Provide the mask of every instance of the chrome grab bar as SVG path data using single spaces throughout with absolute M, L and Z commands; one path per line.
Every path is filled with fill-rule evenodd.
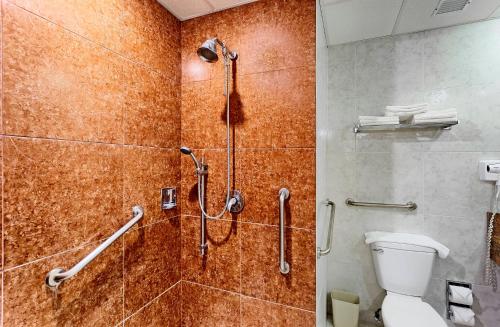
M 133 218 L 129 222 L 123 226 L 116 232 L 84 258 L 69 270 L 65 270 L 61 268 L 56 268 L 50 271 L 47 275 L 45 281 L 47 286 L 53 288 L 57 288 L 63 281 L 72 277 L 80 271 L 87 265 L 92 261 L 107 248 L 116 240 L 126 232 L 134 225 L 140 221 L 143 217 L 144 212 L 142 206 L 134 206 L 132 209 L 133 214 Z
M 279 258 L 279 269 L 282 274 L 288 274 L 290 270 L 289 264 L 285 259 L 285 200 L 289 198 L 290 193 L 288 189 L 282 188 L 279 192 L 279 215 L 280 223 L 279 227 L 280 231 L 280 238 L 279 243 L 280 241 Z
M 335 216 L 335 212 L 336 206 L 334 202 L 328 199 L 326 199 L 325 203 L 326 205 L 331 207 L 329 224 L 327 238 L 327 247 L 326 249 L 322 249 L 319 247 L 317 247 L 317 257 L 325 256 L 331 252 L 332 240 L 333 229 Z
M 406 203 L 407 204 L 389 204 L 385 203 L 369 202 L 362 202 L 354 201 L 353 199 L 349 198 L 344 202 L 349 206 L 356 206 L 369 207 L 390 208 L 396 208 L 407 209 L 411 211 L 417 209 L 417 204 L 411 201 Z

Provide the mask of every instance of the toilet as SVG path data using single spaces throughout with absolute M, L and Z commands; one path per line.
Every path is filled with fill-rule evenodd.
M 421 300 L 430 281 L 433 265 L 436 255 L 444 259 L 449 254 L 449 250 L 443 245 L 426 236 L 412 234 L 379 232 L 369 232 L 365 234 L 366 242 L 370 247 L 378 283 L 387 293 L 383 301 L 381 310 L 384 327 L 448 327 L 441 316 L 428 304 Z

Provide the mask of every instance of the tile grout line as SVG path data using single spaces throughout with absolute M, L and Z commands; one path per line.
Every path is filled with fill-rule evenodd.
M 293 66 L 281 68 L 262 71 L 259 71 L 247 73 L 239 73 L 238 75 L 243 77 L 244 76 L 250 76 L 254 75 L 279 72 L 291 70 L 296 70 L 304 68 L 315 68 L 315 65 L 301 65 L 297 66 Z M 189 84 L 196 83 L 208 82 L 216 80 L 223 80 L 223 78 L 213 78 L 209 77 L 211 78 L 196 80 L 192 80 L 182 81 L 180 82 L 181 86 Z
M 94 140 L 96 141 L 90 140 L 79 140 L 67 138 L 50 137 L 36 136 L 30 136 L 20 135 L 14 134 L 0 133 L 0 136 L 8 138 L 19 139 L 42 140 L 47 141 L 62 142 L 66 142 L 84 144 L 105 145 L 121 147 L 135 147 L 155 149 L 169 150 L 173 150 L 177 151 L 179 149 L 176 147 L 165 147 L 152 145 L 130 144 L 122 142 L 118 143 L 113 143 L 102 141 Z
M 270 227 L 279 227 L 279 225 L 266 224 L 246 221 L 235 220 L 229 219 L 220 218 L 217 220 L 228 222 L 233 222 L 245 224 L 261 226 Z M 298 227 L 292 226 L 285 226 L 285 228 L 294 230 L 305 231 L 314 232 L 315 230 L 316 229 Z M 182 215 L 182 216 L 190 218 L 197 218 L 198 216 L 191 215 L 187 214 L 189 215 Z
M 313 311 L 293 306 L 271 301 L 258 298 L 250 296 L 240 293 L 232 291 L 221 289 L 213 286 L 202 284 L 195 282 L 187 280 L 181 280 L 185 283 L 188 283 L 202 287 L 208 288 L 210 289 L 219 291 L 232 294 L 232 295 L 256 300 L 265 302 L 276 305 L 285 307 L 290 309 L 297 310 L 310 313 L 315 313 L 315 311 Z
M 1 273 L 2 272 L 9 272 L 41 261 L 49 259 L 54 257 L 72 252 L 74 252 L 92 244 L 100 243 L 108 239 L 111 235 L 104 238 L 92 241 L 83 243 L 71 248 L 52 254 L 32 260 L 6 269 L 2 269 Z M 137 229 L 145 228 L 150 227 L 157 224 L 164 223 L 172 219 L 180 218 L 180 214 L 172 217 L 142 225 L 137 228 L 132 228 L 121 236 L 124 237 L 128 233 Z
M 173 150 L 177 151 L 179 147 L 168 147 L 153 145 L 134 144 L 121 142 L 114 143 L 96 140 L 80 140 L 68 138 L 52 137 L 37 136 L 21 135 L 4 133 L 0 133 L 0 136 L 9 138 L 24 139 L 44 140 L 49 141 L 55 141 L 76 143 L 87 144 L 99 144 L 112 146 L 135 147 L 157 149 L 169 150 Z M 256 148 L 248 147 L 237 147 L 235 152 L 259 151 L 285 151 L 308 150 L 314 150 L 316 147 L 254 147 Z M 202 151 L 206 150 L 209 151 L 224 151 L 224 148 L 193 148 L 193 150 L 197 150 Z M 475 151 L 469 151 L 472 152 L 477 152 Z
M 77 33 L 64 26 L 52 21 L 49 19 L 26 8 L 24 8 L 11 1 L 13 0 L 5 0 L 11 5 L 37 17 L 53 25 L 58 27 L 63 30 L 86 41 L 87 42 L 104 49 L 116 55 L 132 64 L 140 66 L 150 71 L 157 73 L 165 78 L 169 79 L 172 82 L 177 85 L 181 85 L 181 76 L 178 81 L 167 75 L 163 72 L 154 68 L 147 64 L 133 59 L 110 48 L 103 44 L 93 40 L 83 35 Z
M 129 316 L 123 319 L 122 323 L 125 324 L 125 322 L 131 318 L 136 315 L 141 311 L 152 304 L 154 301 L 158 299 L 179 284 L 183 280 L 179 280 L 158 295 L 154 298 L 148 302 L 138 309 L 133 313 Z
M 0 165 L 1 171 L 1 185 L 0 190 L 1 194 L 1 210 L 2 210 L 0 219 L 2 224 L 1 229 L 1 248 L 2 258 L 0 259 L 1 265 L 1 270 L 0 311 L 0 326 L 3 326 L 4 322 L 4 270 L 5 264 L 4 260 L 5 256 L 4 235 L 4 215 L 5 211 L 4 204 L 4 157 L 3 146 L 4 140 L 2 136 L 0 140 L 1 161 Z M 3 132 L 4 128 L 4 118 L 3 120 L 4 112 L 3 104 L 4 96 L 4 82 L 3 78 L 4 66 L 3 54 L 4 50 L 3 20 L 4 14 L 4 4 L 3 0 L 0 4 L 0 58 L 1 62 L 0 67 L 0 84 L 1 88 L 0 99 L 0 131 Z

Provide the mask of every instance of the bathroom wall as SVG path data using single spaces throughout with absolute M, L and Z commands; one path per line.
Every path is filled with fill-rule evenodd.
M 328 128 L 328 50 L 324 27 L 319 0 L 316 3 L 316 110 L 316 204 L 317 208 L 316 227 L 316 242 L 317 247 L 325 248 L 328 228 L 329 224 L 328 218 L 329 208 L 325 206 L 323 197 L 327 194 L 327 184 L 324 176 L 327 176 L 327 159 L 326 161 L 328 138 L 327 140 Z M 326 301 L 328 291 L 327 284 L 328 262 L 326 257 L 317 258 L 316 267 L 316 326 L 321 327 L 326 325 L 327 308 Z
M 13 0 L 2 2 L 2 102 L 1 133 L 3 182 L 2 187 L 2 298 L 3 326 L 107 326 L 118 325 L 135 326 L 180 325 L 180 210 L 159 211 L 159 190 L 167 186 L 180 187 L 180 29 L 180 23 L 154 0 L 133 0 L 41 1 Z M 69 268 L 132 217 L 131 208 L 135 203 L 143 206 L 146 214 L 140 224 L 123 236 L 86 268 L 59 288 L 57 295 L 47 289 L 44 282 L 47 272 L 56 267 Z
M 483 285 L 483 272 L 485 252 L 486 212 L 490 209 L 493 185 L 479 181 L 477 171 L 478 159 L 500 159 L 500 83 L 498 79 L 500 75 L 500 19 L 483 22 L 405 35 L 374 39 L 331 47 L 329 54 L 328 168 L 328 195 L 338 204 L 334 237 L 334 251 L 330 257 L 328 279 L 329 289 L 337 288 L 360 293 L 363 320 L 372 320 L 374 310 L 379 308 L 384 295 L 377 283 L 369 250 L 364 243 L 363 232 L 374 230 L 421 233 L 432 237 L 449 247 L 451 251 L 449 258 L 436 261 L 432 280 L 426 298 L 443 315 L 445 279 L 459 280 L 473 283 L 476 296 L 477 326 L 499 326 L 498 306 L 500 294 Z M 355 135 L 351 129 L 359 115 L 380 115 L 386 105 L 408 104 L 427 101 L 432 109 L 457 108 L 461 123 L 448 131 L 403 132 L 364 134 Z M 395 209 L 347 208 L 343 202 L 348 196 L 362 201 L 397 202 L 415 201 L 419 207 L 414 213 Z
M 196 201 L 196 181 L 193 164 L 189 157 L 182 158 L 182 316 L 184 325 L 271 326 L 314 326 L 315 316 L 315 33 L 315 0 L 265 0 L 222 12 L 182 22 L 182 144 L 193 148 L 198 157 L 204 156 L 209 166 L 207 205 L 210 214 L 214 214 L 223 208 L 225 197 L 225 116 L 226 112 L 223 91 L 223 63 L 210 64 L 201 62 L 195 52 L 206 38 L 217 36 L 240 54 L 232 73 L 231 104 L 231 142 L 234 149 L 231 186 L 242 191 L 247 203 L 241 215 L 225 215 L 222 220 L 208 222 L 209 251 L 205 259 L 199 256 L 199 211 Z M 287 259 L 292 267 L 289 275 L 281 275 L 278 268 L 278 190 L 287 186 L 291 194 L 287 207 L 289 213 L 286 220 Z

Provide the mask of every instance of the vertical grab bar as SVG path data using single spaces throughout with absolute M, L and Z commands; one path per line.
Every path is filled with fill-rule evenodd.
M 334 227 L 335 211 L 336 207 L 334 202 L 327 199 L 325 202 L 326 206 L 330 206 L 331 207 L 330 216 L 327 238 L 327 248 L 322 250 L 319 246 L 317 249 L 317 257 L 320 258 L 320 257 L 329 254 L 331 251 L 332 241 L 333 225 Z
M 282 188 L 279 192 L 279 216 L 280 222 L 279 229 L 280 237 L 279 241 L 280 245 L 279 254 L 279 269 L 282 274 L 288 274 L 290 270 L 289 264 L 285 259 L 285 200 L 289 198 L 290 193 L 288 189 Z

